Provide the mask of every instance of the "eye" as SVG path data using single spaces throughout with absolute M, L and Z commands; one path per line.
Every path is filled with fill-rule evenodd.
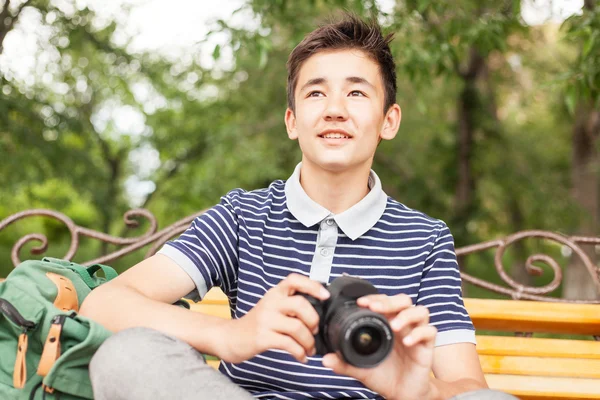
M 349 95 L 354 96 L 362 97 L 366 97 L 366 94 L 360 91 L 356 90 L 349 92 Z
M 322 92 L 318 91 L 314 91 L 310 92 L 307 96 L 308 97 L 320 97 L 321 95 L 325 95 Z

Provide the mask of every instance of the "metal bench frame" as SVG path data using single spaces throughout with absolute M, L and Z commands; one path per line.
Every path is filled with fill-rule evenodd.
M 577 300 L 554 298 L 546 295 L 559 286 L 563 278 L 562 271 L 557 261 L 545 254 L 536 254 L 529 256 L 524 267 L 530 275 L 539 275 L 543 273 L 542 269 L 533 265 L 534 262 L 543 262 L 550 267 L 554 276 L 549 284 L 537 287 L 525 285 L 514 280 L 505 271 L 502 262 L 502 256 L 511 244 L 527 238 L 543 238 L 568 247 L 577 255 L 587 270 L 595 286 L 600 294 L 600 267 L 596 266 L 580 245 L 600 245 L 600 237 L 566 236 L 552 232 L 539 230 L 526 230 L 509 235 L 503 238 L 463 247 L 455 249 L 458 257 L 463 256 L 495 248 L 494 266 L 500 278 L 506 285 L 502 286 L 480 279 L 461 271 L 461 276 L 464 281 L 497 293 L 509 296 L 516 300 L 534 300 L 551 302 L 600 304 L 600 300 Z M 124 214 L 124 224 L 132 229 L 140 225 L 137 219 L 144 218 L 149 222 L 149 229 L 140 236 L 126 238 L 114 236 L 86 228 L 75 224 L 72 219 L 61 213 L 46 209 L 33 209 L 14 214 L 0 221 L 0 231 L 17 221 L 28 217 L 45 216 L 61 221 L 70 230 L 71 242 L 68 251 L 62 258 L 71 260 L 75 255 L 79 247 L 81 237 L 84 236 L 122 247 L 117 250 L 98 258 L 82 263 L 88 266 L 97 263 L 108 263 L 151 244 L 144 257 L 150 257 L 167 241 L 185 231 L 194 219 L 207 210 L 190 215 L 160 230 L 155 216 L 146 209 L 133 209 Z M 39 246 L 33 248 L 30 253 L 38 255 L 44 253 L 48 247 L 47 237 L 39 233 L 32 233 L 20 238 L 11 249 L 11 260 L 16 267 L 20 262 L 19 253 L 26 244 L 32 241 L 41 242 Z

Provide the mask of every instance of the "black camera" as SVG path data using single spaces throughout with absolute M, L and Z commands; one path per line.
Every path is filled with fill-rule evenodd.
M 393 342 L 393 333 L 385 317 L 379 314 L 357 305 L 356 301 L 359 297 L 378 293 L 377 289 L 369 282 L 360 278 L 348 276 L 342 276 L 335 279 L 326 287 L 330 293 L 330 297 L 326 301 L 321 301 L 311 296 L 303 294 L 315 309 L 319 316 L 319 333 L 315 335 L 316 353 L 321 356 L 334 351 L 350 364 L 362 368 L 371 368 L 376 366 L 384 360 L 392 350 Z

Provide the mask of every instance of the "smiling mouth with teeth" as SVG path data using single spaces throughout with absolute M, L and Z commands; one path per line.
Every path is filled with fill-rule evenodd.
M 330 139 L 349 139 L 349 136 L 337 133 L 329 133 L 331 134 L 327 134 L 320 136 L 321 138 Z

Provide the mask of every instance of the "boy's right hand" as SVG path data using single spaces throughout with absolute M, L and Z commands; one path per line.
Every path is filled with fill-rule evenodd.
M 221 344 L 216 352 L 219 357 L 226 362 L 239 363 L 249 359 L 269 349 L 279 349 L 289 353 L 300 362 L 307 362 L 306 357 L 315 354 L 315 343 L 313 335 L 317 333 L 319 322 L 318 314 L 308 300 L 295 294 L 304 293 L 324 301 L 329 297 L 329 293 L 320 283 L 302 275 L 292 273 L 274 287 L 267 291 L 263 298 L 244 316 L 238 319 L 233 319 L 222 325 Z

